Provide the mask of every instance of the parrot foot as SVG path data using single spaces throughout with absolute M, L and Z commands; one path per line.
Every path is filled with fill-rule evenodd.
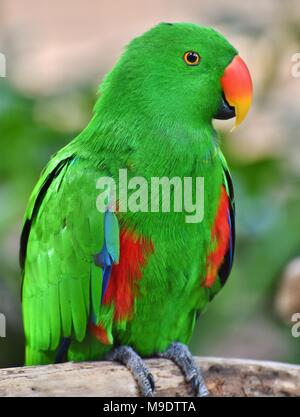
M 140 391 L 143 397 L 153 397 L 155 388 L 154 379 L 148 368 L 146 366 L 141 358 L 131 347 L 127 346 L 121 346 L 116 348 L 111 352 L 109 354 L 107 358 L 109 360 L 116 361 L 121 363 L 127 367 L 137 382 Z
M 185 377 L 186 381 L 192 385 L 192 387 L 196 392 L 196 397 L 205 397 L 209 396 L 209 392 L 205 385 L 203 377 L 201 371 L 197 366 L 187 346 L 183 344 L 178 342 L 173 342 L 170 346 L 165 352 L 159 354 L 158 356 L 162 358 L 168 359 L 174 361 L 179 367 L 182 371 Z

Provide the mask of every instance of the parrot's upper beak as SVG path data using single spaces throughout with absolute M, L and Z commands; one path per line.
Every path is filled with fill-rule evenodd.
M 236 55 L 232 61 L 227 67 L 221 80 L 221 84 L 223 89 L 223 95 L 220 108 L 214 118 L 223 120 L 233 118 L 231 117 L 236 117 L 235 125 L 237 128 L 245 118 L 250 108 L 252 99 L 252 90 L 253 90 L 251 77 L 248 69 L 245 63 L 239 55 Z

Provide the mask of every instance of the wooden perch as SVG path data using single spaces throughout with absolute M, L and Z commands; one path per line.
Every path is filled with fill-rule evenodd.
M 139 395 L 135 382 L 130 373 L 124 366 L 110 362 L 87 362 L 83 363 L 68 363 L 56 365 L 4 369 L 0 370 L 0 397 L 11 396 L 72 396 L 131 397 Z M 212 358 L 195 358 L 203 371 L 207 386 L 212 396 L 300 396 L 300 366 L 278 363 L 247 360 Z M 156 359 L 150 359 L 145 361 L 153 373 L 156 384 L 156 396 L 192 396 L 191 388 L 184 382 L 182 375 L 177 366 L 168 360 Z

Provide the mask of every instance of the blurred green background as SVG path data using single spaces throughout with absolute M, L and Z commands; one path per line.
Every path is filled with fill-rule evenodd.
M 231 166 L 236 191 L 237 213 L 237 247 L 234 268 L 227 285 L 200 320 L 191 344 L 193 352 L 200 355 L 255 358 L 300 363 L 300 340 L 291 336 L 290 313 L 297 311 L 281 308 L 280 294 L 283 272 L 287 264 L 300 254 L 300 142 L 299 138 L 300 78 L 292 75 L 292 56 L 300 50 L 300 9 L 297 1 L 256 0 L 248 3 L 231 0 L 146 1 L 128 0 L 123 2 L 87 0 L 75 2 L 70 0 L 47 2 L 39 0 L 28 0 L 22 3 L 16 0 L 1 0 L 0 5 L 0 52 L 5 54 L 7 62 L 7 77 L 0 80 L 0 312 L 5 314 L 7 321 L 7 338 L 0 338 L 0 367 L 22 365 L 24 345 L 20 301 L 20 273 L 18 263 L 18 241 L 27 200 L 41 170 L 52 154 L 75 136 L 89 120 L 97 89 L 105 72 L 109 70 L 128 41 L 160 21 L 189 21 L 214 27 L 223 33 L 236 47 L 249 66 L 254 82 L 254 101 L 251 113 L 241 128 L 231 134 L 226 123 L 217 123 L 222 132 L 224 152 Z

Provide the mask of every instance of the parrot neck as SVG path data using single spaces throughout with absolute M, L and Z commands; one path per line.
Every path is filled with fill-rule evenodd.
M 97 112 L 87 127 L 75 141 L 76 147 L 86 157 L 95 161 L 95 164 L 100 165 L 103 159 L 111 165 L 121 168 L 131 167 L 135 171 L 135 175 L 141 175 L 150 174 L 160 176 L 184 176 L 195 175 L 195 171 L 202 171 L 201 165 L 210 163 L 215 157 L 218 151 L 217 135 L 210 121 L 202 121 L 194 124 L 190 122 L 185 124 L 182 120 L 169 120 L 165 118 L 145 117 L 139 113 L 132 114 L 128 112 L 122 115 L 104 111 Z

